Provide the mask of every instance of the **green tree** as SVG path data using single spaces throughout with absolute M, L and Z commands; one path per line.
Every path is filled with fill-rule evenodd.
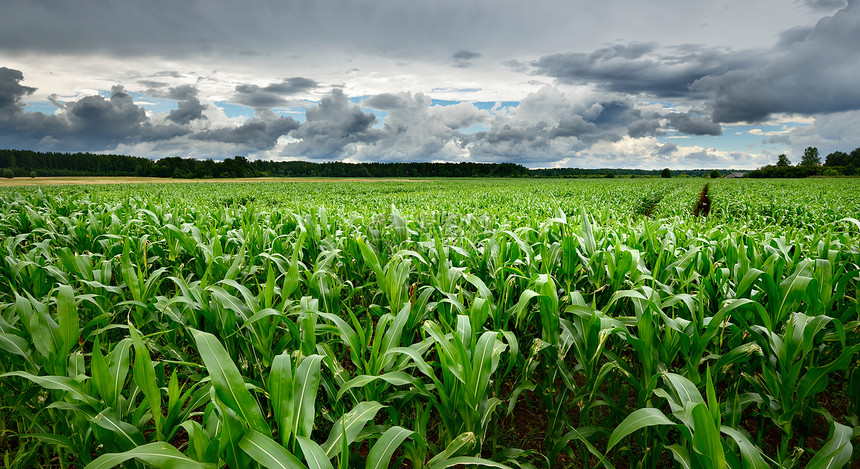
M 786 167 L 791 165 L 791 162 L 785 154 L 782 154 L 778 156 L 778 160 L 776 164 L 777 166 L 782 167 Z
M 3 170 L 3 177 L 7 178 L 11 178 L 10 179 L 14 177 L 14 173 L 12 169 L 8 168 L 7 168 Z
M 714 169 L 715 170 L 712 170 L 710 174 L 710 178 L 714 179 L 723 177 L 722 176 L 721 174 L 718 170 Z
M 816 166 L 821 164 L 821 160 L 819 154 L 819 150 L 815 147 L 807 147 L 804 152 L 799 166 Z
M 834 151 L 826 156 L 825 161 L 825 166 L 845 166 L 849 162 L 850 156 L 846 153 L 839 151 Z
M 661 172 L 661 178 L 671 178 L 672 176 L 671 170 L 668 168 L 664 168 Z

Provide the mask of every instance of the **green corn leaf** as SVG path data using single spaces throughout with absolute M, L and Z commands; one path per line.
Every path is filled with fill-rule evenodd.
M 139 446 L 126 452 L 106 454 L 99 457 L 87 465 L 85 469 L 109 469 L 120 465 L 131 459 L 135 459 L 154 467 L 162 469 L 192 469 L 196 468 L 205 469 L 215 469 L 214 465 L 200 463 L 187 457 L 173 446 L 164 442 L 156 442 Z
M 138 386 L 143 392 L 150 406 L 151 411 L 157 434 L 158 440 L 163 440 L 162 427 L 161 422 L 163 418 L 161 411 L 161 404 L 162 402 L 160 390 L 157 384 L 154 366 L 147 348 L 133 324 L 129 321 L 129 330 L 135 350 L 135 356 L 133 368 L 134 372 L 133 378 Z
M 405 372 L 394 371 L 377 376 L 361 375 L 354 378 L 344 384 L 337 393 L 336 400 L 340 400 L 345 393 L 354 388 L 361 388 L 374 381 L 381 380 L 396 386 L 410 385 L 418 387 L 421 386 L 421 381 Z
M 239 443 L 239 447 L 258 463 L 269 469 L 307 469 L 294 455 L 289 452 L 282 446 L 269 437 L 252 429 L 247 429 Z
M 271 431 L 264 417 L 256 400 L 245 387 L 244 381 L 238 369 L 229 356 L 223 346 L 214 335 L 194 329 L 190 329 L 194 338 L 199 352 L 210 375 L 215 391 L 220 399 L 231 409 L 251 428 L 265 435 L 271 435 Z
M 119 409 L 119 399 L 121 395 L 121 391 L 125 386 L 125 382 L 129 372 L 131 356 L 132 339 L 126 338 L 115 345 L 109 356 L 109 369 L 111 377 L 114 402 L 110 405 L 115 409 Z
M 720 431 L 734 439 L 740 449 L 745 468 L 760 469 L 767 469 L 770 467 L 765 461 L 762 455 L 762 451 L 750 441 L 744 434 L 733 428 L 726 426 L 722 426 Z
M 475 466 L 490 467 L 502 469 L 511 469 L 509 466 L 493 461 L 481 458 L 461 456 L 441 461 L 431 465 L 426 465 L 427 469 L 440 469 L 452 467 L 466 467 Z
M 245 433 L 248 430 L 245 423 L 241 421 L 234 411 L 225 405 L 219 398 L 213 387 L 210 392 L 219 418 L 219 433 L 217 436 L 219 456 L 226 462 L 229 467 L 247 467 L 250 462 L 249 457 L 238 445 Z
M 806 398 L 824 390 L 828 381 L 828 375 L 833 372 L 843 369 L 850 363 L 853 357 L 860 348 L 860 344 L 844 348 L 837 359 L 834 360 L 826 365 L 809 369 L 799 380 L 797 386 L 797 402 L 801 403 L 805 402 Z
M 628 435 L 640 429 L 651 426 L 672 425 L 676 424 L 665 416 L 660 410 L 652 408 L 642 408 L 633 412 L 619 424 L 610 436 L 607 448 L 607 452 Z
M 721 419 L 721 414 L 719 404 L 711 377 L 710 369 L 709 365 L 706 370 L 706 389 L 707 405 L 714 420 L 715 428 L 720 428 L 722 424 Z
M 370 450 L 367 460 L 366 469 L 380 469 L 389 467 L 390 460 L 394 452 L 402 443 L 407 438 L 413 435 L 415 432 L 398 426 L 394 426 L 385 431 Z
M 101 351 L 99 336 L 96 336 L 93 346 L 92 351 L 90 364 L 93 383 L 104 401 L 110 406 L 114 405 L 116 392 L 113 381 L 108 368 L 107 362 Z
M 58 322 L 63 345 L 62 354 L 67 355 L 78 343 L 80 334 L 78 313 L 75 305 L 74 292 L 71 286 L 67 285 L 60 285 L 57 300 L 57 306 Z
M 827 442 L 813 457 L 805 468 L 808 469 L 831 469 L 840 468 L 846 465 L 851 459 L 853 450 L 852 439 L 852 429 L 834 421 L 831 438 Z
M 673 373 L 664 373 L 663 377 L 670 383 L 676 392 L 679 398 L 679 405 L 684 408 L 688 402 L 696 404 L 704 404 L 705 402 L 697 388 L 689 379 L 680 375 Z
M 682 469 L 692 469 L 690 458 L 688 451 L 684 447 L 677 444 L 666 446 L 672 453 L 674 460 L 679 464 Z
M 71 378 L 63 376 L 38 376 L 22 371 L 13 371 L 0 375 L 0 378 L 11 376 L 18 376 L 29 380 L 44 388 L 66 392 L 71 397 L 87 404 L 95 408 L 99 405 L 98 400 L 85 393 L 79 382 Z
M 377 412 L 386 406 L 373 401 L 359 403 L 349 412 L 335 422 L 327 441 L 321 445 L 329 459 L 333 458 L 340 452 L 343 445 L 348 445 L 352 443 L 366 424 L 366 423 L 374 418 Z
M 294 411 L 293 374 L 291 359 L 288 351 L 274 357 L 270 372 L 268 384 L 269 397 L 282 444 L 286 445 L 294 431 L 292 424 Z
M 0 349 L 2 349 L 9 353 L 21 356 L 30 364 L 35 367 L 35 363 L 32 360 L 28 342 L 24 339 L 18 336 L 0 331 Z
M 498 333 L 489 331 L 483 333 L 479 339 L 472 357 L 472 370 L 470 374 L 470 382 L 467 383 L 466 390 L 466 400 L 469 405 L 476 409 L 479 402 L 485 399 L 487 391 L 490 381 L 490 377 L 494 370 L 493 364 L 495 355 L 501 354 L 500 350 L 496 348 L 496 344 L 500 342 L 498 339 Z M 502 350 L 507 346 L 502 345 Z
M 725 454 L 722 446 L 722 442 L 712 416 L 706 405 L 702 403 L 700 404 L 695 404 L 690 411 L 690 415 L 693 425 L 693 439 L 692 444 L 693 454 L 691 456 L 694 466 L 706 468 L 721 469 L 726 468 Z M 700 464 L 695 464 L 695 460 L 699 460 Z
M 313 428 L 313 422 L 315 411 L 315 400 L 321 377 L 320 373 L 321 355 L 312 355 L 302 359 L 299 363 L 294 377 L 293 388 L 293 400 L 294 404 L 292 430 L 297 436 L 309 437 Z
M 333 466 L 320 445 L 306 437 L 301 436 L 297 436 L 296 439 L 308 464 L 308 469 L 333 469 Z
M 107 408 L 92 418 L 92 422 L 113 435 L 114 437 L 109 439 L 120 449 L 129 450 L 146 443 L 143 435 L 138 428 L 126 422 L 120 421 L 113 409 Z M 102 437 L 100 440 L 107 443 L 106 438 Z
M 428 463 L 426 467 L 429 469 L 442 462 L 449 459 L 463 454 L 471 450 L 477 443 L 477 439 L 475 434 L 471 432 L 464 432 L 453 439 L 443 451 L 432 458 Z

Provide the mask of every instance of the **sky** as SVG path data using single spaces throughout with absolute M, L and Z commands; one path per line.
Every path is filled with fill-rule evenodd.
M 250 159 L 365 162 L 441 161 L 512 162 L 535 168 L 552 167 L 674 169 L 715 168 L 751 169 L 774 163 L 781 152 L 797 163 L 806 147 L 815 145 L 823 155 L 860 146 L 860 0 L 652 0 L 552 0 L 529 2 L 506 0 L 248 0 L 244 2 L 147 0 L 5 1 L 0 19 L 0 148 L 47 151 L 116 153 L 154 158 L 177 156 L 217 160 L 242 155 Z

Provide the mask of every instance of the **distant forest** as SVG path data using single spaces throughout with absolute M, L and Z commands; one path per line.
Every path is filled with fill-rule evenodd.
M 317 163 L 301 161 L 282 162 L 257 160 L 251 161 L 239 156 L 221 161 L 171 157 L 155 160 L 139 157 L 85 153 L 50 153 L 21 150 L 0 150 L 0 171 L 7 173 L 8 168 L 15 177 L 38 176 L 125 176 L 179 178 L 187 179 L 198 178 L 306 177 L 351 177 L 356 178 L 409 177 L 529 177 L 529 168 L 513 163 L 356 163 L 330 162 Z
M 174 157 L 163 158 L 156 160 L 140 157 L 106 154 L 39 152 L 24 150 L 0 150 L 0 170 L 7 175 L 17 177 L 40 176 L 126 176 L 195 179 L 200 178 L 306 177 L 346 177 L 357 178 L 412 177 L 587 177 L 642 176 L 660 176 L 661 170 L 556 168 L 531 170 L 521 165 L 512 163 L 358 163 L 326 162 L 318 163 L 302 161 L 279 162 L 258 160 L 252 161 L 240 156 L 221 161 Z M 692 170 L 682 173 L 692 176 L 702 176 L 710 174 L 712 170 Z
M 726 175 L 730 170 L 697 169 L 680 171 L 628 169 L 601 169 L 561 168 L 529 169 L 516 163 L 433 163 L 423 162 L 401 163 L 359 163 L 290 161 L 286 162 L 256 160 L 252 162 L 241 155 L 221 161 L 174 157 L 154 159 L 121 155 L 82 153 L 37 152 L 26 150 L 0 149 L 0 171 L 4 177 L 61 176 L 126 176 L 192 179 L 199 178 L 307 177 L 339 177 L 362 178 L 407 177 L 537 177 L 541 178 L 628 177 L 682 176 L 705 177 L 715 174 Z M 854 175 L 860 163 L 860 147 L 850 153 L 836 152 L 829 154 L 822 166 L 816 150 L 810 146 L 798 166 L 791 165 L 785 155 L 780 155 L 779 163 L 747 173 L 746 177 L 803 177 L 827 175 Z

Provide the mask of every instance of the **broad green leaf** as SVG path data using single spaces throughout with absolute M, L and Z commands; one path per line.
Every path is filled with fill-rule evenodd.
M 690 454 L 694 465 L 697 459 L 702 463 L 700 467 L 705 467 L 717 469 L 722 469 L 726 467 L 725 454 L 722 446 L 722 442 L 712 416 L 706 405 L 702 403 L 693 406 L 690 412 L 693 425 L 693 436 L 692 447 L 694 454 Z
M 396 386 L 411 385 L 416 387 L 420 385 L 420 380 L 406 373 L 398 371 L 394 371 L 377 376 L 361 375 L 356 377 L 345 383 L 338 392 L 336 399 L 340 400 L 345 393 L 351 389 L 356 388 L 361 388 L 374 381 L 382 380 Z
M 832 434 L 830 440 L 815 454 L 806 467 L 806 469 L 831 469 L 840 468 L 850 461 L 852 455 L 853 447 L 851 443 L 852 437 L 853 429 L 834 421 Z
M 398 426 L 394 426 L 385 431 L 370 450 L 367 460 L 366 469 L 380 469 L 389 467 L 390 459 L 394 452 L 406 438 L 410 437 L 414 432 Z
M 295 435 L 309 437 L 313 428 L 316 396 L 321 377 L 320 372 L 321 355 L 312 355 L 302 359 L 298 365 L 294 378 L 293 387 L 293 401 L 294 405 L 292 429 Z
M 57 304 L 58 322 L 63 344 L 63 355 L 68 354 L 78 343 L 80 333 L 79 328 L 79 320 L 77 310 L 75 303 L 74 292 L 71 286 L 67 285 L 60 285 L 57 300 Z
M 148 350 L 134 325 L 129 321 L 129 330 L 135 349 L 135 356 L 133 368 L 135 382 L 145 395 L 150 407 L 157 434 L 159 440 L 164 440 L 161 427 L 161 423 L 163 416 L 161 412 L 161 393 L 156 381 L 155 370 Z
M 297 436 L 296 439 L 308 464 L 308 469 L 332 469 L 333 467 L 321 446 L 315 442 L 306 437 L 301 436 Z
M 435 456 L 428 462 L 426 467 L 429 469 L 433 468 L 435 464 L 440 464 L 449 459 L 460 455 L 472 449 L 477 443 L 477 439 L 475 434 L 471 432 L 464 432 L 453 439 L 443 451 Z M 438 466 L 442 468 L 446 466 Z
M 489 460 L 475 457 L 470 457 L 462 456 L 441 461 L 431 465 L 429 463 L 426 469 L 439 469 L 451 467 L 466 467 L 475 466 L 490 467 L 502 469 L 511 469 L 509 466 Z
M 269 437 L 252 429 L 247 429 L 239 443 L 239 447 L 258 463 L 269 469 L 307 469 L 294 455 L 289 452 L 282 446 Z
M 271 430 L 265 420 L 257 402 L 245 387 L 244 381 L 238 369 L 229 356 L 223 346 L 214 335 L 194 329 L 190 329 L 194 338 L 200 355 L 204 362 L 212 380 L 213 386 L 219 398 L 241 418 L 249 427 L 265 435 L 271 435 Z
M 380 409 L 386 407 L 374 401 L 359 403 L 349 412 L 335 422 L 327 440 L 322 446 L 325 451 L 328 458 L 330 459 L 336 456 L 340 451 L 343 444 L 349 445 L 353 442 L 368 421 L 372 420 Z
M 745 468 L 760 469 L 767 469 L 770 467 L 765 461 L 762 455 L 762 451 L 750 441 L 744 434 L 733 428 L 726 426 L 722 426 L 720 431 L 734 439 L 740 449 Z
M 112 453 L 103 455 L 88 464 L 85 469 L 109 469 L 122 464 L 131 459 L 136 459 L 151 466 L 162 469 L 214 469 L 213 465 L 200 463 L 186 456 L 169 443 L 160 442 L 142 445 L 122 453 Z
M 120 449 L 130 450 L 146 443 L 143 435 L 138 428 L 126 422 L 120 421 L 113 409 L 107 408 L 92 418 L 93 423 L 106 430 L 116 436 L 111 440 Z M 107 443 L 105 440 L 101 442 Z
M 13 371 L 0 375 L 0 378 L 11 376 L 18 376 L 29 380 L 44 388 L 49 389 L 63 391 L 67 392 L 70 396 L 95 408 L 99 405 L 98 400 L 86 394 L 81 386 L 78 382 L 71 378 L 63 376 L 38 376 L 22 371 Z
M 610 436 L 607 449 L 607 452 L 628 435 L 642 428 L 653 426 L 670 425 L 675 425 L 675 423 L 666 417 L 660 410 L 652 408 L 642 408 L 633 412 L 619 424 Z

